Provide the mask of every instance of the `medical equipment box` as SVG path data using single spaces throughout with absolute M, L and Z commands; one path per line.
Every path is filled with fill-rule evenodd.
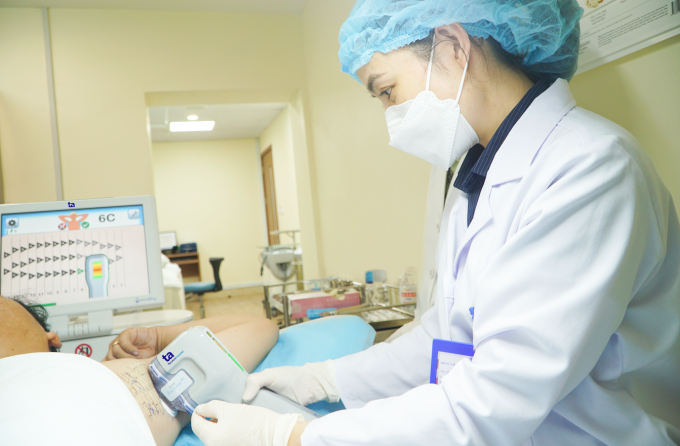
M 195 243 L 183 243 L 185 244 L 180 244 L 178 249 L 180 253 L 190 253 L 197 252 L 197 244 Z

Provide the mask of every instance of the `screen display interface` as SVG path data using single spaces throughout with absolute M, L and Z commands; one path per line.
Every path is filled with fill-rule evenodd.
M 91 299 L 106 299 L 141 296 L 149 293 L 149 284 L 144 226 L 143 206 L 131 206 L 10 214 L 3 214 L 1 219 L 0 260 L 0 293 L 7 298 L 25 297 L 44 306 L 83 303 Z

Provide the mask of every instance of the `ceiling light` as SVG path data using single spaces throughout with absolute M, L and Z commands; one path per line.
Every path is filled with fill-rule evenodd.
M 215 125 L 215 121 L 193 121 L 191 122 L 170 122 L 169 128 L 171 132 L 180 132 L 203 131 L 212 131 Z
M 198 116 L 194 114 L 190 114 L 192 115 L 188 115 L 187 118 L 190 121 L 194 121 L 198 120 Z

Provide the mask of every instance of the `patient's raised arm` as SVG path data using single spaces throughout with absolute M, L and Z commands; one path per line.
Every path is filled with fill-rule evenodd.
M 243 317 L 240 323 L 236 323 L 219 331 L 209 327 L 238 360 L 241 364 L 249 373 L 253 371 L 265 357 L 274 346 L 278 339 L 279 330 L 277 324 L 263 317 L 259 317 L 247 315 L 238 315 Z
M 159 352 L 158 346 L 157 327 L 136 327 L 125 330 L 110 343 L 107 355 L 102 362 L 117 359 L 133 358 L 142 359 L 152 358 Z
M 247 371 L 251 372 L 262 360 L 275 344 L 278 338 L 278 326 L 266 318 L 247 315 L 224 315 L 173 326 L 129 329 L 120 334 L 109 347 L 108 359 L 117 359 L 103 362 L 103 365 L 116 374 L 124 383 L 134 397 L 148 424 L 157 446 L 171 446 L 175 441 L 180 431 L 190 420 L 190 415 L 180 412 L 175 419 L 167 413 L 163 407 L 149 375 L 148 368 L 153 356 L 162 350 L 180 334 L 191 326 L 205 326 L 215 333 L 220 340 L 232 353 Z M 135 350 L 137 355 L 132 355 Z
M 192 326 L 205 326 L 215 333 L 218 337 L 242 364 L 246 370 L 251 371 L 257 366 L 275 344 L 278 338 L 278 328 L 275 323 L 263 317 L 244 314 L 228 314 L 170 326 L 159 326 L 148 328 L 141 327 L 128 329 L 122 332 L 109 346 L 109 350 L 105 360 L 128 358 L 144 359 L 153 357 L 161 351 L 181 333 Z

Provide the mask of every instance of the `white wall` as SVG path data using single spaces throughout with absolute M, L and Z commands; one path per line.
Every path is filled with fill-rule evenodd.
M 212 270 L 209 257 L 225 257 L 219 273 L 224 286 L 230 286 L 260 282 L 258 255 L 262 244 L 262 216 L 260 204 L 259 174 L 255 140 L 244 140 L 153 143 L 153 164 L 160 231 L 176 231 L 179 243 L 196 242 L 199 250 L 203 280 L 212 281 Z

